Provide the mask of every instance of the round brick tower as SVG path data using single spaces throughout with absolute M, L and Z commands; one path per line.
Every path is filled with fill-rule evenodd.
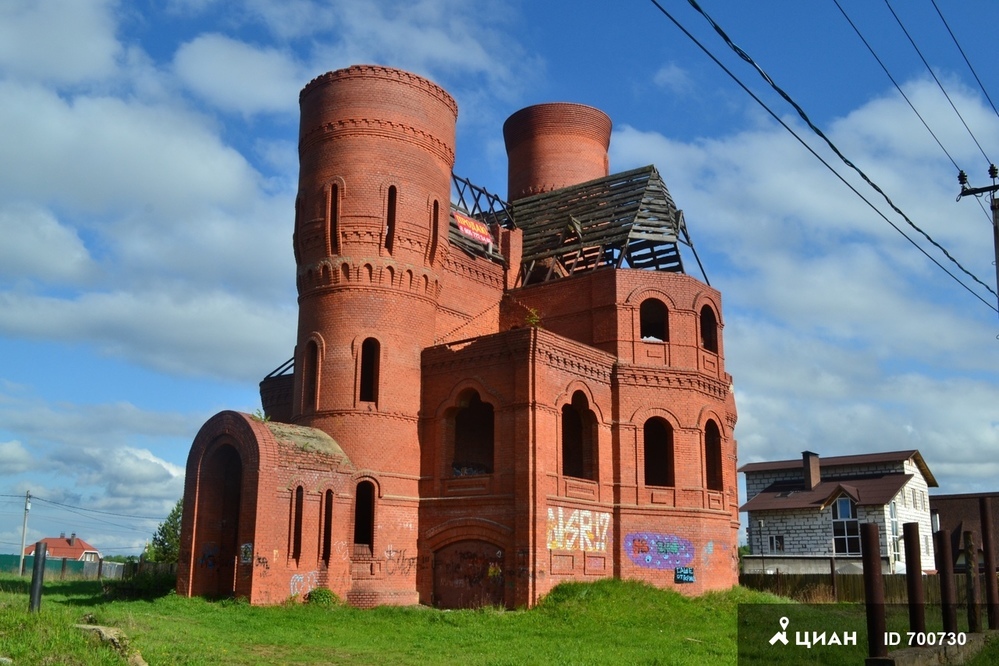
M 334 437 L 358 469 L 385 472 L 393 479 L 419 477 L 420 463 L 417 423 L 420 401 L 420 351 L 433 343 L 438 273 L 446 252 L 457 105 L 441 87 L 412 73 L 379 66 L 353 66 L 314 78 L 301 92 L 300 177 L 294 240 L 299 298 L 299 316 L 292 422 L 318 428 Z M 378 490 L 415 498 L 415 479 L 412 487 Z
M 606 114 L 596 108 L 574 103 L 545 103 L 524 108 L 511 115 L 504 124 L 503 130 L 508 159 L 508 201 L 514 201 L 521 198 L 577 184 L 608 175 L 609 164 L 607 152 L 609 146 L 612 123 Z

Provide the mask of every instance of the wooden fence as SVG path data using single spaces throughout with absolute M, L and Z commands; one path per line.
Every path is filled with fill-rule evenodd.
M 767 592 L 806 603 L 843 602 L 864 602 L 864 583 L 862 574 L 836 574 L 834 586 L 831 574 L 787 574 L 778 572 L 774 574 L 756 573 L 742 573 L 739 579 L 740 585 L 755 590 Z M 885 574 L 883 578 L 886 604 L 907 604 L 906 574 Z M 939 574 L 923 575 L 924 587 L 924 599 L 926 604 L 940 604 L 941 600 Z M 953 574 L 959 607 L 967 603 L 967 589 L 965 573 Z M 985 593 L 985 575 L 980 573 L 980 587 L 983 604 Z

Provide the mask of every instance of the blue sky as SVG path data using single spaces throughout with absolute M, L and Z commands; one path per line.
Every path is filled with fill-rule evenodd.
M 884 214 L 969 285 L 973 294 L 947 276 L 838 179 L 649 2 L 230 0 L 11 0 L 0 5 L 0 290 L 0 552 L 18 551 L 25 490 L 35 495 L 26 540 L 74 531 L 109 554 L 136 554 L 181 494 L 187 451 L 200 425 L 216 411 L 258 409 L 257 382 L 293 353 L 296 313 L 291 233 L 297 172 L 297 92 L 317 74 L 358 63 L 385 64 L 425 75 L 449 90 L 459 103 L 457 173 L 503 196 L 507 186 L 501 124 L 515 110 L 541 101 L 580 101 L 608 112 L 615 124 L 611 148 L 612 171 L 655 163 L 681 209 L 710 280 L 723 293 L 726 359 L 737 392 L 739 464 L 815 451 L 825 455 L 917 448 L 947 493 L 999 490 L 999 324 L 993 295 L 965 276 L 843 165 L 747 63 L 737 57 L 687 1 L 660 0 L 664 8 Z M 977 187 L 987 184 L 988 163 L 999 155 L 999 120 L 930 0 L 886 3 L 838 0 L 938 139 L 929 134 L 832 0 L 805 3 L 711 1 L 701 5 L 861 170 L 875 180 L 902 211 L 979 279 L 996 289 L 989 207 L 958 195 L 955 161 Z M 991 2 L 936 2 L 988 94 L 999 100 L 989 33 L 998 11 Z M 892 7 L 919 50 L 918 55 L 889 9 Z M 951 99 L 945 97 L 922 60 L 927 61 Z

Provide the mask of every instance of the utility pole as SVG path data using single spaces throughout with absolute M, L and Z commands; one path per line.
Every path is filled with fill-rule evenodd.
M 992 213 L 993 228 L 997 286 L 997 292 L 999 292 L 999 201 L 996 197 L 996 193 L 999 189 L 999 169 L 994 164 L 990 164 L 988 173 L 994 184 L 990 186 L 975 188 L 969 188 L 967 175 L 963 170 L 959 170 L 958 179 L 961 186 L 961 191 L 957 198 L 958 202 L 964 196 L 971 195 L 975 196 L 986 193 L 990 194 L 990 206 Z
M 22 528 L 22 538 L 20 554 L 19 576 L 23 576 L 24 572 L 24 558 L 25 544 L 27 520 L 30 509 L 30 490 L 26 491 L 25 500 L 24 514 Z

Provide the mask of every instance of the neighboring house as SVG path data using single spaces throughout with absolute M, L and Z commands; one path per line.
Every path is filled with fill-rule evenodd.
M 965 560 L 963 549 L 963 532 L 969 531 L 973 532 L 980 566 L 984 566 L 984 557 L 980 511 L 980 499 L 992 501 L 992 538 L 994 551 L 999 557 L 999 492 L 986 493 L 935 495 L 930 497 L 931 518 L 934 530 L 944 530 L 950 537 L 953 563 L 956 571 L 964 572 Z
M 97 549 L 73 533 L 68 539 L 64 532 L 58 538 L 50 537 L 40 540 L 46 544 L 46 559 L 64 559 L 77 561 L 92 562 L 100 561 L 101 555 Z M 33 544 L 25 548 L 25 555 L 29 556 L 34 554 L 35 545 Z
M 935 569 L 928 489 L 938 485 L 918 450 L 902 451 L 821 458 L 816 453 L 804 451 L 801 460 L 748 463 L 738 470 L 746 474 L 747 502 L 739 509 L 748 514 L 748 542 L 751 555 L 743 557 L 743 572 L 827 573 L 833 565 L 838 572 L 859 572 L 861 568 L 860 523 L 878 523 L 884 572 L 902 572 L 905 568 L 902 524 L 918 522 L 921 546 L 921 567 L 925 570 Z

